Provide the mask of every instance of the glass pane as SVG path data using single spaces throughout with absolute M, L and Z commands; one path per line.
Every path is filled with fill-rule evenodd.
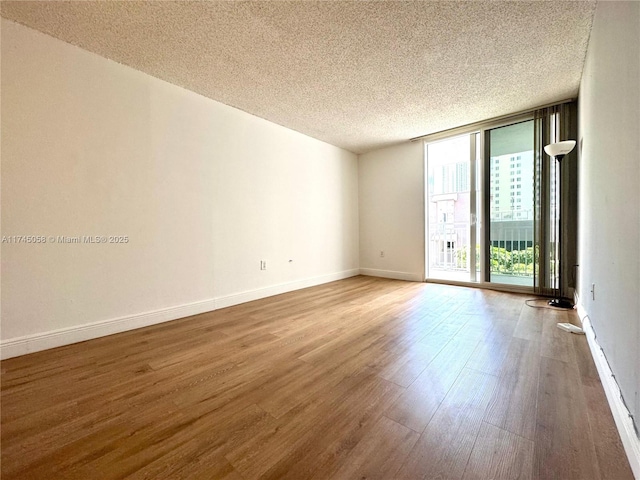
M 471 135 L 466 135 L 427 145 L 427 219 L 428 277 L 434 279 L 464 281 L 475 281 L 475 269 L 471 272 L 470 256 L 472 252 L 470 248 L 471 209 L 470 198 L 472 189 L 470 163 L 470 147 Z
M 534 253 L 533 238 L 533 193 L 534 189 L 533 178 L 534 161 L 533 152 L 534 125 L 533 120 L 491 130 L 489 138 L 490 143 L 489 180 L 490 236 L 490 281 L 495 283 L 533 286 Z

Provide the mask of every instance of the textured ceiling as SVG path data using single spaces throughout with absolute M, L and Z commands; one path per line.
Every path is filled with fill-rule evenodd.
M 78 1 L 2 1 L 2 16 L 177 85 L 332 144 L 360 153 L 426 134 L 576 96 L 578 89 L 595 6 L 593 1 L 540 1 L 368 2 L 298 1 L 292 2 Z

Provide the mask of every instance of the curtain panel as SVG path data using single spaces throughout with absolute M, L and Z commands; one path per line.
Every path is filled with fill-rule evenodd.
M 535 256 L 534 277 L 534 289 L 537 294 L 557 297 L 561 295 L 573 299 L 573 293 L 576 287 L 577 231 L 577 185 L 579 144 L 570 154 L 566 155 L 560 164 L 544 152 L 544 146 L 554 142 L 577 139 L 577 102 L 570 102 L 540 109 L 534 112 L 534 246 Z M 558 213 L 561 218 L 562 258 L 558 259 L 557 237 L 558 239 Z M 562 269 L 562 285 L 558 284 L 560 269 Z M 558 184 L 561 176 L 562 185 Z M 557 195 L 560 191 L 562 198 Z

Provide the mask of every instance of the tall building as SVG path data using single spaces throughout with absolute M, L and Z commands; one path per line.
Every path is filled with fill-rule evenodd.
M 490 184 L 491 206 L 490 217 L 492 221 L 511 220 L 533 220 L 533 151 L 526 151 L 518 153 L 492 157 L 490 161 Z

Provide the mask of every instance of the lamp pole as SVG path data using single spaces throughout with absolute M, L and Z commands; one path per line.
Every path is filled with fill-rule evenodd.
M 556 238 L 557 240 L 557 251 L 558 249 L 557 262 L 560 264 L 558 272 L 558 286 L 556 298 L 549 301 L 548 304 L 553 307 L 565 309 L 572 309 L 574 305 L 569 299 L 563 297 L 562 268 L 563 270 L 562 241 L 562 225 L 561 221 L 562 201 L 562 160 L 566 154 L 570 153 L 575 146 L 576 141 L 570 140 L 547 145 L 544 149 L 547 154 L 557 160 L 558 184 L 557 182 L 558 196 L 557 194 L 558 201 L 556 206 L 558 213 Z

